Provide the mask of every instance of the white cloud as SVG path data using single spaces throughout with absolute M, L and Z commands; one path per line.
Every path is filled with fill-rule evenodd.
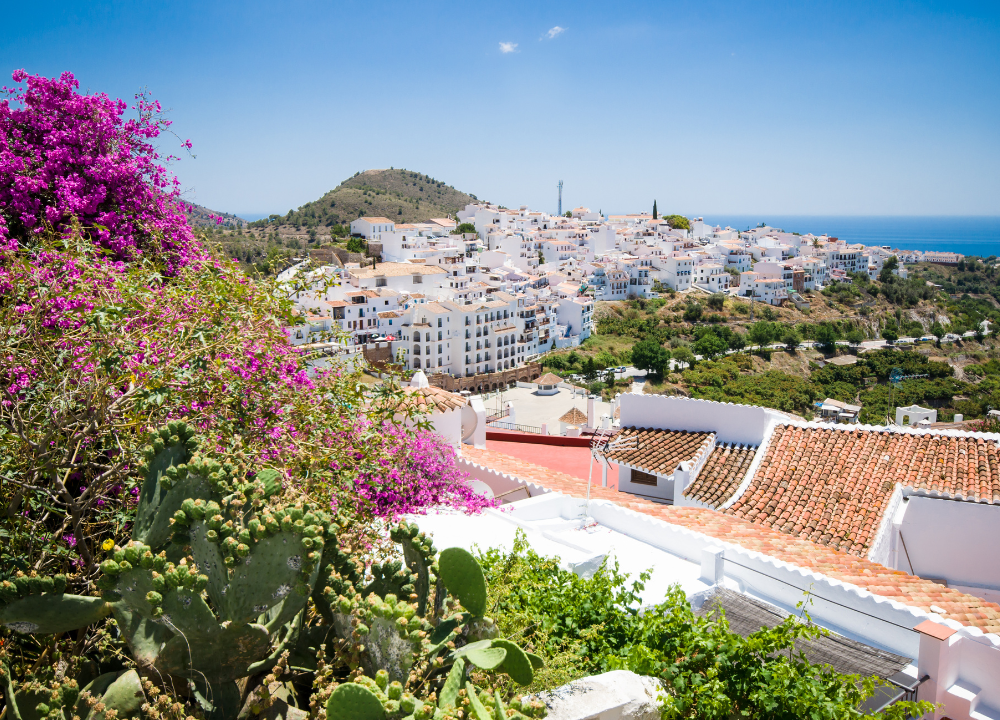
M 550 40 L 565 32 L 565 28 L 563 28 L 557 25 L 547 31 L 547 36 Z
M 501 53 L 506 54 L 516 52 L 518 45 L 517 43 L 509 42 L 499 42 L 499 48 Z

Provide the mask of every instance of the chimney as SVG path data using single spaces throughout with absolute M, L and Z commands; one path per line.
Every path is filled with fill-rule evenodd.
M 587 427 L 589 430 L 593 430 L 597 427 L 596 406 L 596 396 L 590 395 L 587 402 Z

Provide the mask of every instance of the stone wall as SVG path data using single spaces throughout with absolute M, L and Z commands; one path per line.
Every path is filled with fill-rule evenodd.
M 466 390 L 475 393 L 494 391 L 504 387 L 508 387 L 519 382 L 531 382 L 541 376 L 542 372 L 541 364 L 535 363 L 528 363 L 521 367 L 494 373 L 483 373 L 466 377 L 458 377 L 442 373 L 433 374 L 428 377 L 429 383 L 434 386 L 452 392 L 459 392 Z

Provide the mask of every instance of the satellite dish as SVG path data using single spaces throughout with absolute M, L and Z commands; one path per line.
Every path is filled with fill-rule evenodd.
M 471 404 L 467 404 L 462 408 L 461 417 L 461 428 L 463 441 L 467 441 L 471 439 L 477 428 L 479 420 L 478 414 Z
M 495 496 L 495 495 L 491 487 L 483 481 L 473 479 L 469 481 L 470 488 L 478 494 L 492 500 Z

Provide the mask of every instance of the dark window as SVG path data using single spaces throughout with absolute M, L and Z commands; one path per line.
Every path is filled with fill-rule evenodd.
M 630 480 L 633 483 L 642 485 L 653 486 L 657 486 L 657 478 L 655 475 L 634 469 L 632 468 Z

